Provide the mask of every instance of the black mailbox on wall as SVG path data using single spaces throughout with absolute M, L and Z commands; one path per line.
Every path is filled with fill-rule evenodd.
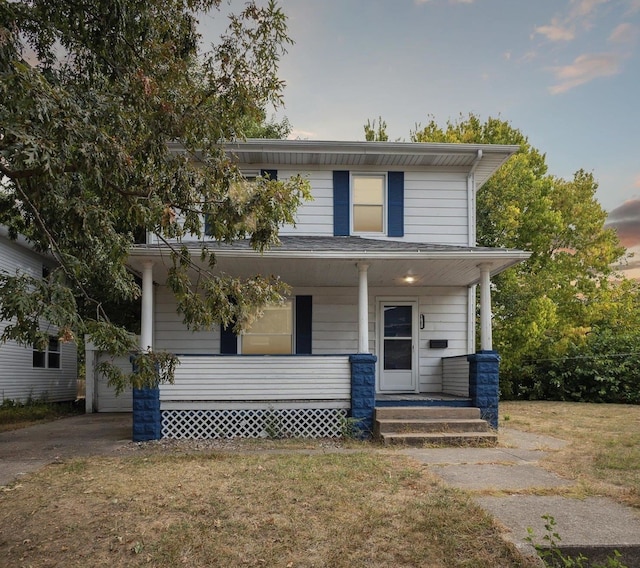
M 448 340 L 444 339 L 433 339 L 429 341 L 429 346 L 430 348 L 439 349 L 448 348 Z

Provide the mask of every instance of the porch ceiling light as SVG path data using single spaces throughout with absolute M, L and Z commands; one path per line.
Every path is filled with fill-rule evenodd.
M 410 274 L 406 274 L 408 275 L 404 276 L 403 281 L 408 284 L 411 284 L 416 282 L 417 280 L 416 276 Z

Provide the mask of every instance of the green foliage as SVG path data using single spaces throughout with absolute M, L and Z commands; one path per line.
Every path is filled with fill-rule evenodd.
M 10 399 L 3 399 L 0 405 L 0 426 L 38 422 L 45 420 L 51 420 L 62 417 L 78 414 L 82 412 L 84 408 L 73 402 L 69 402 L 55 403 L 47 402 L 46 397 L 35 399 L 30 397 L 25 401 L 17 401 Z
M 363 431 L 362 420 L 361 418 L 347 417 L 341 418 L 341 434 L 342 438 L 354 440 L 355 439 L 361 439 L 369 433 Z
M 614 331 L 623 317 L 638 322 L 637 290 L 626 281 L 614 283 L 612 264 L 625 254 L 613 230 L 604 228 L 606 213 L 594 197 L 597 186 L 592 174 L 579 169 L 569 181 L 547 174 L 545 155 L 531 146 L 526 136 L 508 122 L 498 118 L 490 118 L 483 122 L 476 115 L 471 114 L 449 122 L 442 128 L 432 120 L 423 128 L 419 124 L 411 134 L 412 141 L 512 144 L 519 146 L 520 150 L 479 189 L 477 197 L 477 242 L 479 246 L 515 248 L 532 252 L 530 259 L 492 279 L 494 345 L 501 355 L 501 389 L 503 397 L 528 396 L 544 397 L 553 392 L 548 377 L 540 366 L 540 360 L 557 359 L 580 353 L 586 343 L 587 334 L 594 329 L 608 327 Z M 618 302 L 626 293 L 637 299 L 633 305 L 625 298 L 624 303 L 629 311 L 621 311 Z
M 379 117 L 377 127 L 375 118 L 372 122 L 369 118 L 366 125 L 364 125 L 365 139 L 367 141 L 388 141 L 388 136 L 386 131 L 387 125 L 386 121 Z
M 593 328 L 581 342 L 570 342 L 564 355 L 555 359 L 533 360 L 523 365 L 517 393 L 521 398 L 586 402 L 596 402 L 640 404 L 640 330 L 636 329 L 628 332 L 606 328 Z
M 557 529 L 557 523 L 555 519 L 552 515 L 546 514 L 541 517 L 545 522 L 545 533 L 542 539 L 542 544 L 536 541 L 535 534 L 532 528 L 527 529 L 528 535 L 525 539 L 529 544 L 533 545 L 536 551 L 547 567 L 552 568 L 627 568 L 620 560 L 621 554 L 616 550 L 606 559 L 604 565 L 598 562 L 594 563 L 590 562 L 588 558 L 581 554 L 576 557 L 569 556 L 564 554 L 560 547 L 561 538 Z
M 131 327 L 131 319 L 111 317 L 123 303 L 135 304 L 140 295 L 139 284 L 126 266 L 129 247 L 146 232 L 163 242 L 202 238 L 202 217 L 208 215 L 214 237 L 222 242 L 247 237 L 258 251 L 278 242 L 278 227 L 293 220 L 295 208 L 309 196 L 308 184 L 300 178 L 284 181 L 260 180 L 249 193 L 236 191 L 241 175 L 222 149 L 222 143 L 252 135 L 286 136 L 290 128 L 288 121 L 265 123 L 265 108 L 280 104 L 283 85 L 277 75 L 279 59 L 291 42 L 286 29 L 286 17 L 273 1 L 259 7 L 252 1 L 230 16 L 227 30 L 209 52 L 201 52 L 196 18 L 203 14 L 214 18 L 221 0 L 60 0 L 0 1 L 0 177 L 5 176 L 0 197 L 0 220 L 14 237 L 23 233 L 38 250 L 50 252 L 60 266 L 44 281 L 21 274 L 0 277 L 0 318 L 12 321 L 0 339 L 41 346 L 46 334 L 38 325 L 43 318 L 59 329 L 61 341 L 89 336 L 97 345 L 115 354 L 136 350 L 124 327 Z M 265 303 L 279 299 L 284 289 L 279 282 L 258 278 L 226 280 L 211 274 L 215 259 L 204 243 L 197 259 L 180 245 L 173 251 L 170 284 L 177 296 L 186 323 L 195 329 L 236 318 L 240 327 Z M 159 355 L 149 360 L 144 381 L 170 380 L 175 361 Z M 137 379 L 112 377 L 116 384 Z

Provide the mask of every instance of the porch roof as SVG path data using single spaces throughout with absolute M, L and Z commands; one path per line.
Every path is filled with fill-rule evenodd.
M 228 243 L 207 242 L 208 248 L 217 255 L 216 271 L 246 277 L 256 274 L 275 274 L 292 286 L 357 286 L 357 263 L 369 263 L 369 286 L 466 286 L 479 283 L 481 263 L 488 265 L 492 276 L 528 258 L 530 253 L 520 250 L 405 242 L 356 237 L 312 236 L 281 236 L 281 244 L 261 253 L 253 249 L 247 239 Z M 143 261 L 150 260 L 167 267 L 171 264 L 170 251 L 165 245 L 135 245 L 130 252 L 130 266 L 135 270 L 140 270 Z M 198 259 L 202 242 L 184 242 L 192 252 L 194 260 Z M 162 271 L 156 270 L 156 279 L 160 279 Z

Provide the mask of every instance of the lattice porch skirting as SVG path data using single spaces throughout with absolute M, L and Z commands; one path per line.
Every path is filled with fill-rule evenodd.
M 161 415 L 162 425 L 161 434 L 163 438 L 188 439 L 231 438 L 235 437 L 254 438 L 262 438 L 266 437 L 279 438 L 299 437 L 310 438 L 339 437 L 344 432 L 348 409 L 340 408 L 303 408 L 301 409 L 251 409 L 217 410 L 162 410 Z

